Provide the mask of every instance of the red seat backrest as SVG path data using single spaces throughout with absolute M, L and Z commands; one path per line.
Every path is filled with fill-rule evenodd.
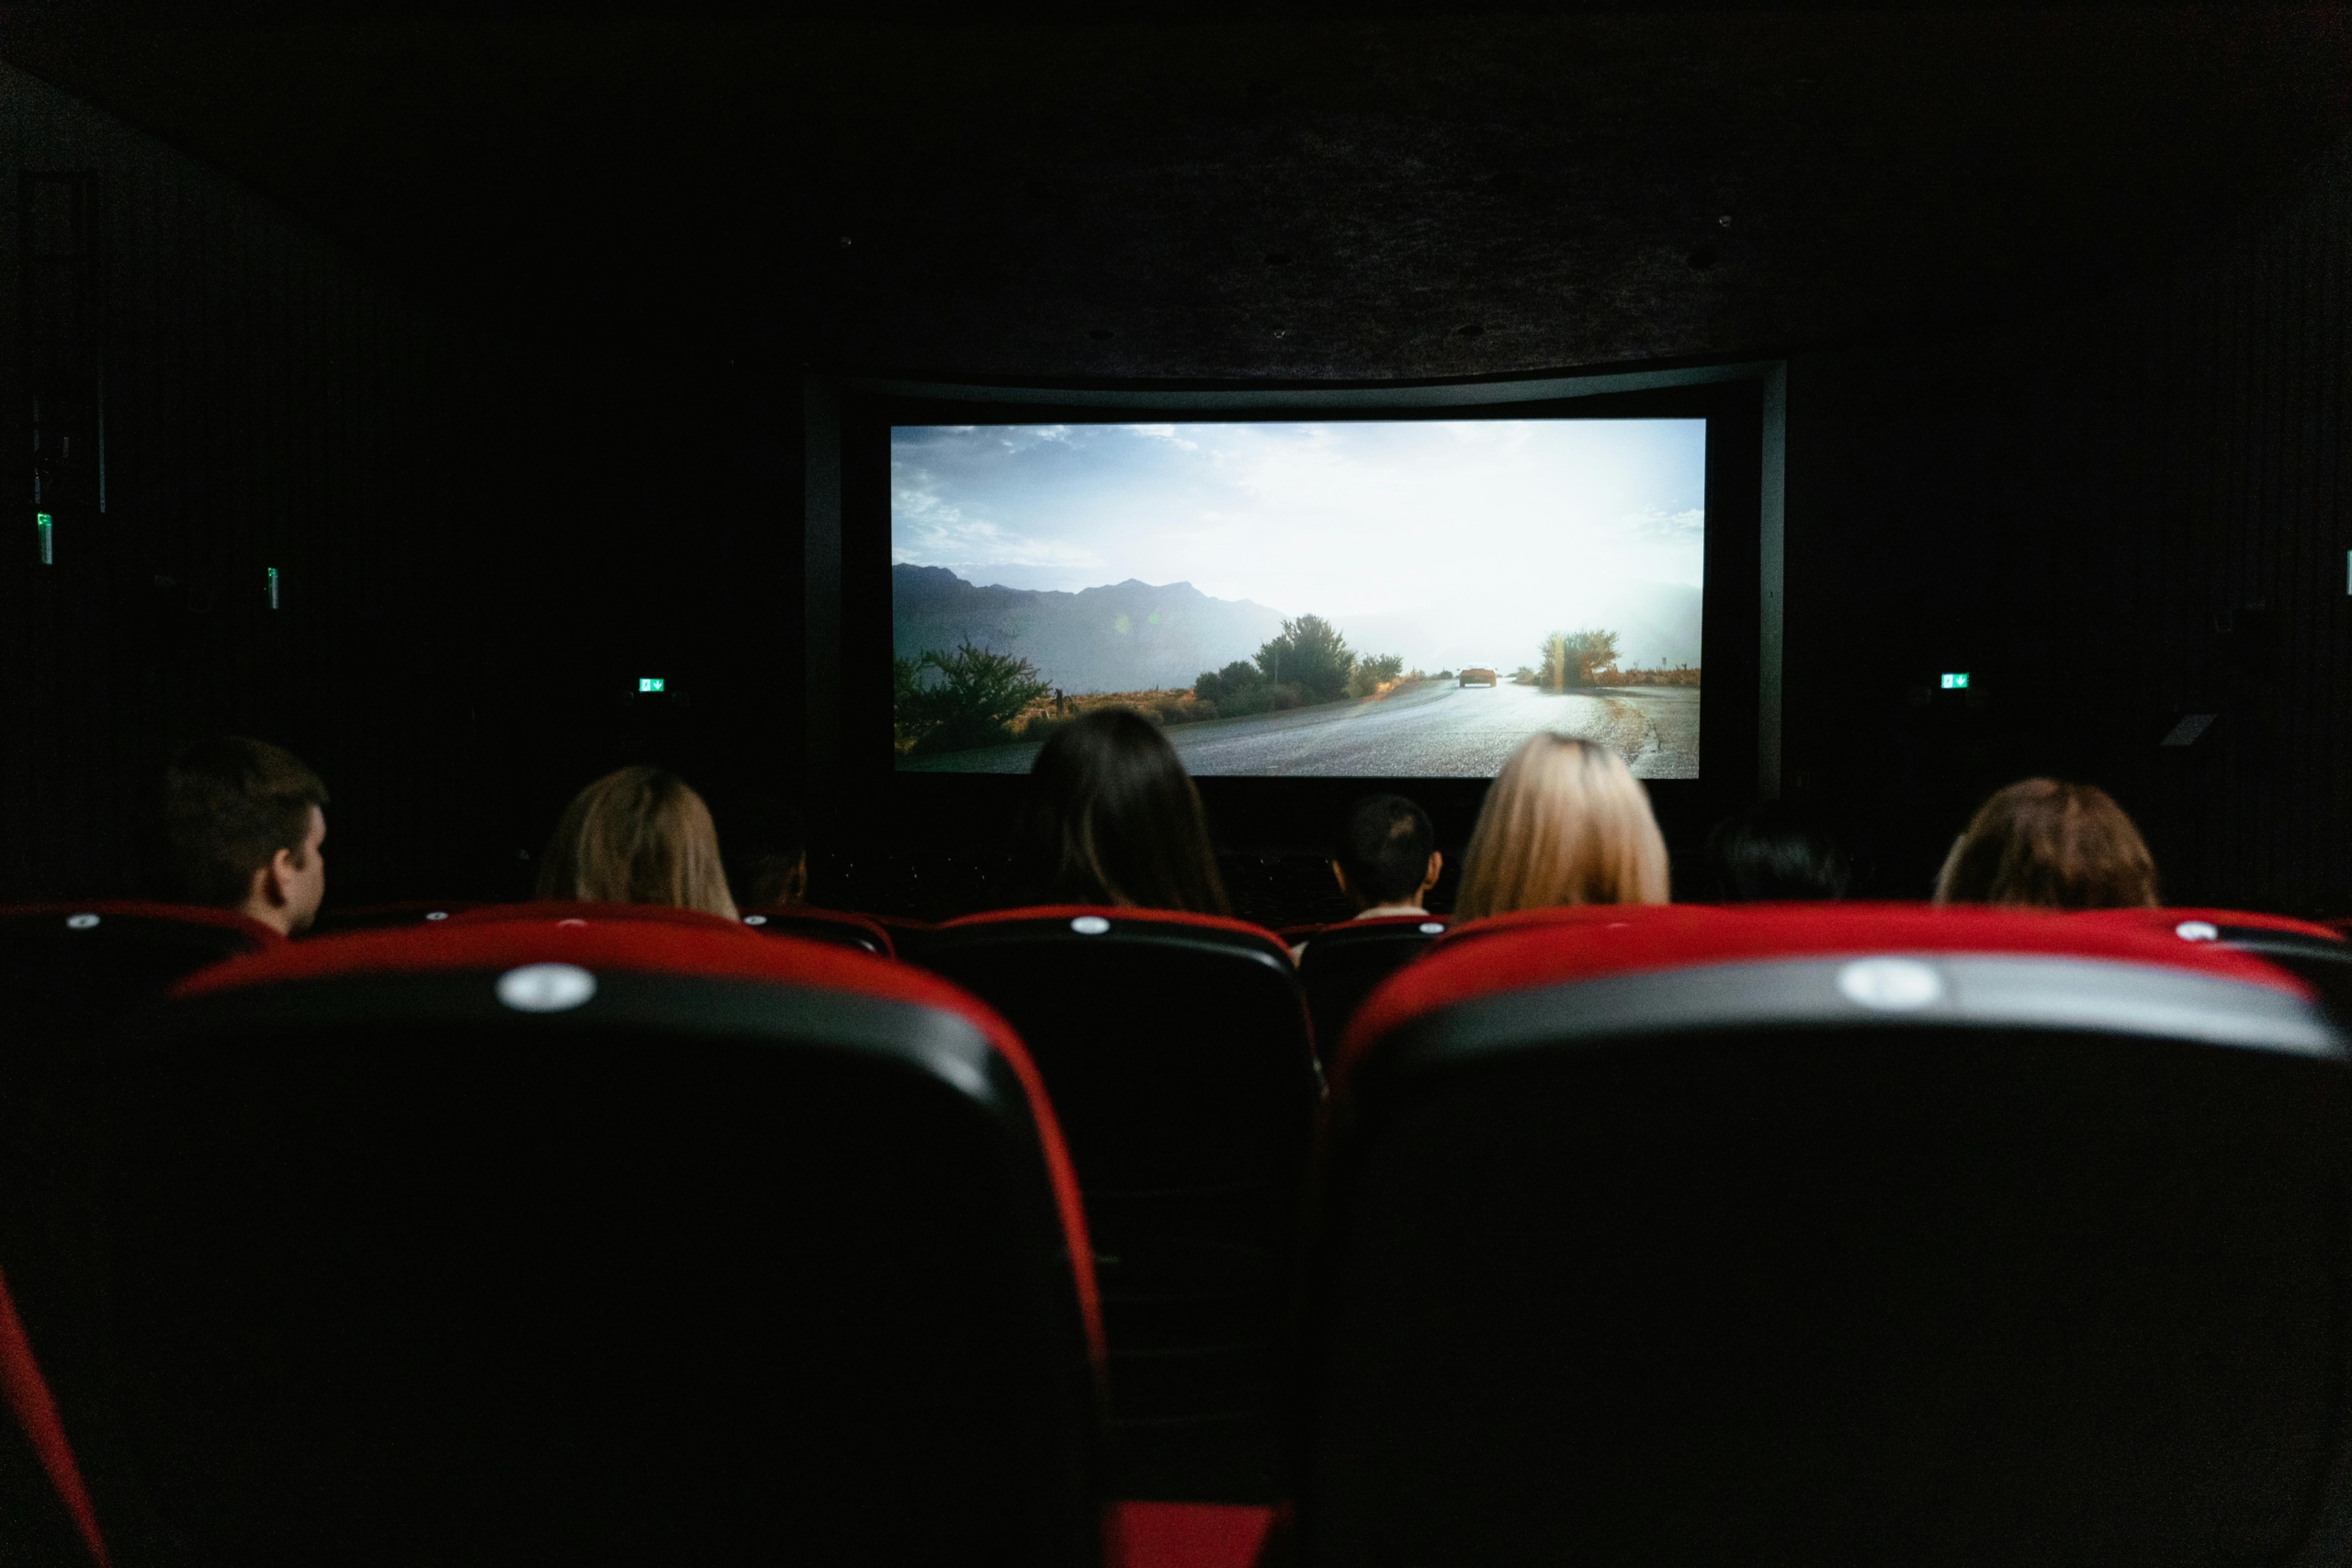
M 1100 1551 L 1094 1440 L 1101 1338 L 1084 1221 L 1054 1116 L 1022 1044 L 987 1007 L 941 979 L 843 949 L 765 939 L 729 922 L 538 911 L 299 942 L 195 977 L 109 1071 L 96 1152 L 108 1169 L 106 1342 L 115 1424 L 143 1493 L 169 1529 L 219 1558 L 262 1563 L 490 1559 L 537 1562 L 986 1555 L 1086 1564 Z
M 980 995 L 1013 1023 L 1037 1061 L 1070 1143 L 1104 1277 L 1116 1479 L 1122 1495 L 1262 1501 L 1273 1483 L 1273 1411 L 1299 1202 L 1319 1088 L 1301 991 L 1285 946 L 1270 931 L 1222 917 L 1120 908 L 1056 906 L 955 919 L 932 933 L 921 961 Z
M 891 934 L 882 924 L 860 914 L 798 905 L 747 908 L 741 912 L 741 923 L 766 935 L 791 936 L 855 948 L 881 957 L 897 956 Z
M 2145 1564 L 2277 1558 L 2343 1528 L 2352 1315 L 2352 1080 L 2344 1043 L 2300 982 L 2252 955 L 2066 916 L 1877 906 L 1697 910 L 1668 908 L 1470 923 L 1374 993 L 1341 1048 L 1302 1311 L 1297 1507 L 1303 1562 L 2065 1562 Z

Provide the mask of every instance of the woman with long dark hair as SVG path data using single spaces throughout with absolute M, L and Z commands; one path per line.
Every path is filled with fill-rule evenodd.
M 1048 739 L 1034 764 L 1016 842 L 1024 892 L 1036 901 L 1111 905 L 1225 914 L 1229 907 L 1216 867 L 1200 797 L 1173 749 L 1156 726 L 1130 709 L 1108 708 L 1087 713 Z

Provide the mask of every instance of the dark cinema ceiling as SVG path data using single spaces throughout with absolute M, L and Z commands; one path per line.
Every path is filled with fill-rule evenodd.
M 622 5 L 497 12 L 194 3 L 5 8 L 0 52 L 263 190 L 457 312 L 577 351 L 768 356 L 779 364 L 1045 378 L 1369 378 L 1475 374 L 1772 351 L 1878 331 L 1939 332 L 2056 307 L 2254 222 L 2351 119 L 2352 20 L 2342 7 L 1555 12 L 1272 6 L 1105 23 L 1031 11 L 852 6 L 751 17 Z

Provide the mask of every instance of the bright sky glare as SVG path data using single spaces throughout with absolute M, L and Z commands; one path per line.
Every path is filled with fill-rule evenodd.
M 1546 630 L 1613 623 L 1657 601 L 1658 587 L 1700 588 L 1703 568 L 1704 420 L 1565 420 L 901 426 L 892 435 L 892 561 L 945 567 L 973 583 L 1070 591 L 1136 578 L 1152 584 L 1188 581 L 1214 598 L 1250 600 L 1290 615 L 1318 613 L 1340 624 L 1360 649 L 1394 649 L 1425 666 L 1475 660 L 1523 660 Z M 1637 657 L 1698 660 L 1694 647 L 1627 649 Z

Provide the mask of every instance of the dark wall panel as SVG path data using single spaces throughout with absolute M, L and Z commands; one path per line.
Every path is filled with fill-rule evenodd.
M 2037 772 L 2088 778 L 2113 790 L 2148 829 L 2172 897 L 2314 910 L 2352 910 L 2352 679 L 2346 550 L 2352 547 L 2346 296 L 2352 256 L 2352 151 L 2340 150 L 2312 170 L 2297 196 L 2154 278 L 2002 330 L 1891 339 L 1797 356 L 1792 377 L 1789 615 L 1791 782 L 1853 823 L 1883 893 L 1916 897 L 1975 802 L 1997 784 Z M 2194 746 L 2158 744 L 2190 713 L 2221 716 Z M 1969 695 L 1945 694 L 1933 678 L 1965 669 Z
M 117 894 L 153 886 L 156 777 L 175 746 L 215 728 L 280 740 L 320 768 L 334 792 L 330 856 L 338 887 L 364 894 L 471 877 L 514 835 L 500 811 L 531 736 L 501 650 L 538 612 L 514 593 L 517 570 L 561 508 L 550 469 L 577 484 L 545 430 L 551 383 L 513 349 L 458 328 L 252 194 L 18 73 L 0 73 L 0 192 L 51 175 L 82 180 L 88 191 L 96 254 L 96 321 L 85 354 L 104 375 L 105 511 L 90 494 L 54 509 L 54 565 L 38 561 L 32 499 L 32 401 L 60 373 L 25 303 L 31 278 L 24 203 L 0 203 L 0 363 L 7 367 L 0 451 L 0 639 L 10 677 L 0 684 L 0 894 L 17 897 Z M 279 608 L 268 604 L 268 569 L 279 571 Z

